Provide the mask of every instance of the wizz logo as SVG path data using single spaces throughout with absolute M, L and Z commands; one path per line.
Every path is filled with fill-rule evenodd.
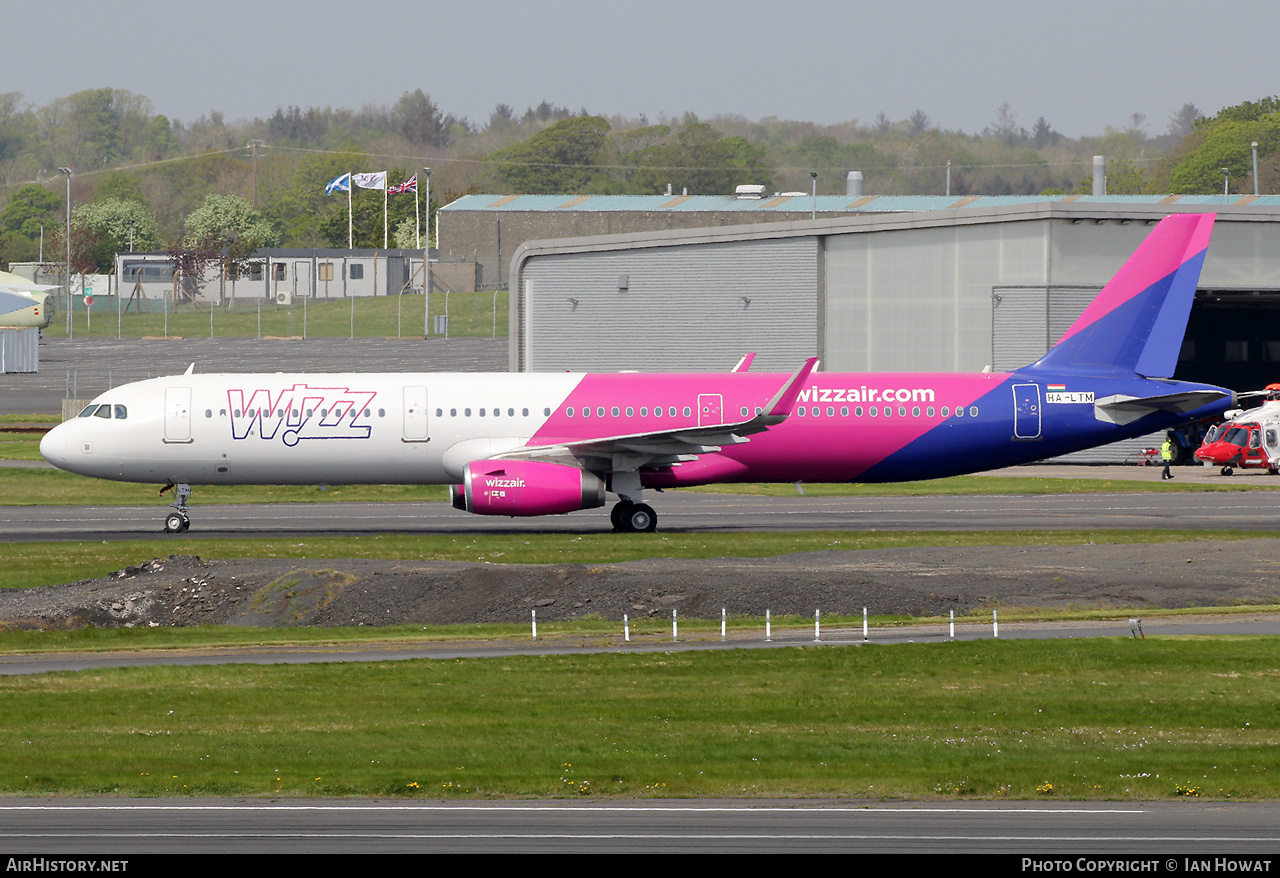
M 347 388 L 318 388 L 296 383 L 292 388 L 283 388 L 273 393 L 267 389 L 256 389 L 250 392 L 246 401 L 246 390 L 229 388 L 228 394 L 233 440 L 246 439 L 256 434 L 260 439 L 273 440 L 278 436 L 285 445 L 293 447 L 302 439 L 369 438 L 372 426 L 364 420 L 366 411 L 376 396 L 376 392 L 351 390 Z

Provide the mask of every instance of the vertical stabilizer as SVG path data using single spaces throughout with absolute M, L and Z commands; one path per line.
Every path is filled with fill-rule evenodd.
M 1059 341 L 1045 356 L 1028 368 L 1052 372 L 1105 371 L 1135 373 L 1148 377 L 1171 377 L 1176 367 L 1191 307 L 1215 218 L 1214 214 L 1176 214 L 1163 219 Z

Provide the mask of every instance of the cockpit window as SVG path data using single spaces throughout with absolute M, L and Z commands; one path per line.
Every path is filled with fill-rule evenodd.
M 101 404 L 93 415 L 96 417 L 107 419 L 111 418 L 111 406 L 108 404 Z
M 127 419 L 127 408 L 123 405 L 116 404 L 114 407 L 114 417 L 117 419 Z
M 77 417 L 83 418 L 92 416 L 95 412 L 98 407 L 95 405 L 89 405 L 82 410 Z

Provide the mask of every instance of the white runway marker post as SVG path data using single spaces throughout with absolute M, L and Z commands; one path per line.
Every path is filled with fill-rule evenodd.
M 536 610 L 536 609 L 531 611 L 532 615 L 532 638 L 535 642 L 537 639 Z

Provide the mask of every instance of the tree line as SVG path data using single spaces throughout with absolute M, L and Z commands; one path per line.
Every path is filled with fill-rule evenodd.
M 896 122 L 881 114 L 869 123 L 818 124 L 772 118 L 752 121 L 738 116 L 608 117 L 545 102 L 521 112 L 500 103 L 482 124 L 445 112 L 422 89 L 404 93 L 393 105 L 359 109 L 280 107 L 271 117 L 231 123 L 215 112 L 186 123 L 154 113 L 149 99 L 116 88 L 83 91 L 38 107 L 28 106 L 16 92 L 0 96 L 0 262 L 62 259 L 67 179 L 55 169 L 70 166 L 74 262 L 105 269 L 115 251 L 193 248 L 226 254 L 263 246 L 346 247 L 347 196 L 326 196 L 324 184 L 347 171 L 385 171 L 393 184 L 431 167 L 431 211 L 465 193 L 648 194 L 730 194 L 739 183 L 763 184 L 769 191 L 808 191 L 815 171 L 819 194 L 842 194 L 847 170 L 861 170 L 867 194 L 1025 195 L 1090 191 L 1092 155 L 1108 156 L 1110 194 L 1222 192 L 1224 166 L 1235 191 L 1253 191 L 1250 143 L 1259 142 L 1261 189 L 1275 191 L 1280 176 L 1280 97 L 1247 102 L 1205 118 L 1193 104 L 1184 105 L 1157 134 L 1142 114 L 1095 137 L 1065 138 L 1042 115 L 1026 127 L 1007 103 L 996 108 L 991 124 L 975 134 L 941 129 L 921 109 Z M 357 247 L 382 247 L 382 194 L 357 190 L 352 198 Z M 415 246 L 413 195 L 392 195 L 387 203 L 396 246 Z

